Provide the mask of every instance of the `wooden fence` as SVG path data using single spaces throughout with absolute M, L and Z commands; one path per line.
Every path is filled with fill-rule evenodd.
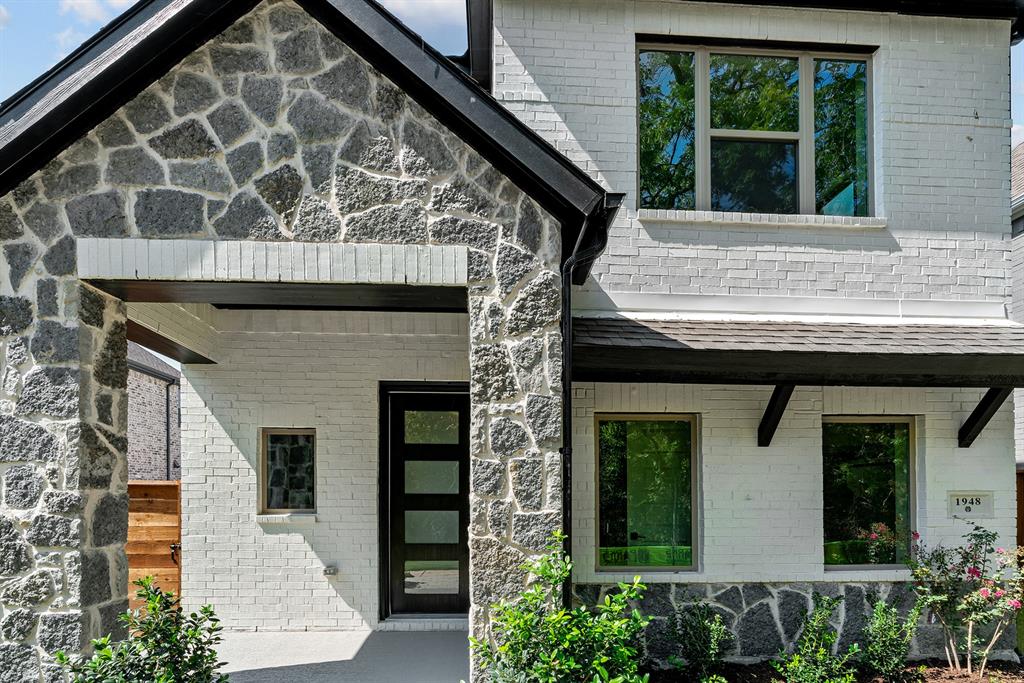
M 136 480 L 128 483 L 129 503 L 129 524 L 127 550 L 130 583 L 143 576 L 152 576 L 161 589 L 179 595 L 181 579 L 180 568 L 181 546 L 180 481 L 152 481 Z M 134 586 L 129 585 L 131 608 L 138 606 L 134 596 Z

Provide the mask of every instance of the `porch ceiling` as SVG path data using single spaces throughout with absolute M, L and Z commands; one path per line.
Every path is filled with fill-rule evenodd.
M 1024 387 L 1024 326 L 1004 324 L 851 324 L 704 320 L 668 321 L 639 321 L 622 318 L 608 319 L 579 318 L 574 320 L 573 378 L 580 381 L 620 381 L 698 383 L 950 387 Z

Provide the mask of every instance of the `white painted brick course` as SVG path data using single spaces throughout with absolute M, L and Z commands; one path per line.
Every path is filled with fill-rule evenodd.
M 701 568 L 683 573 L 653 572 L 642 574 L 646 582 L 675 581 L 722 583 L 748 581 L 830 581 L 893 580 L 907 578 L 906 571 L 824 571 L 823 556 L 821 415 L 914 415 L 917 441 L 916 470 L 916 526 L 927 543 L 957 543 L 966 526 L 947 517 L 948 490 L 992 490 L 995 495 L 995 519 L 983 522 L 1009 544 L 1015 537 L 1016 508 L 1011 406 L 1005 405 L 970 449 L 958 449 L 955 437 L 959 426 L 976 405 L 983 391 L 964 389 L 892 389 L 800 387 L 796 390 L 770 448 L 759 448 L 756 443 L 757 428 L 772 388 L 742 386 L 578 383 L 574 385 L 573 547 L 576 582 L 604 583 L 632 579 L 632 575 L 596 572 L 595 473 L 594 413 L 692 413 L 700 416 Z
M 881 299 L 1002 300 L 1007 296 L 1009 257 L 1009 22 L 899 16 L 894 14 L 801 10 L 672 1 L 561 0 L 495 0 L 494 92 L 507 108 L 611 190 L 628 193 L 604 255 L 597 261 L 590 287 L 609 291 L 702 294 L 763 294 Z M 765 221 L 697 221 L 689 214 L 674 222 L 639 214 L 636 208 L 637 162 L 635 35 L 644 33 L 743 40 L 767 40 L 879 46 L 873 68 L 875 184 L 882 224 L 864 228 L 811 221 L 799 226 L 758 224 Z
M 218 365 L 184 365 L 182 387 L 183 598 L 190 608 L 212 601 L 227 628 L 270 630 L 354 629 L 378 626 L 378 382 L 382 380 L 466 380 L 468 376 L 468 332 L 466 315 L 263 311 L 215 311 L 213 322 L 219 331 Z M 317 519 L 315 523 L 259 524 L 257 518 L 258 429 L 263 426 L 314 427 L 317 431 Z M 338 567 L 336 578 L 322 575 L 326 564 Z

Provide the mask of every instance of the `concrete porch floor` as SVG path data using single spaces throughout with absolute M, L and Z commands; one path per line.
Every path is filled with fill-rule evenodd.
M 467 633 L 462 631 L 440 632 L 393 632 L 360 631 L 356 632 L 225 632 L 218 651 L 232 683 L 287 683 L 293 681 L 304 683 L 457 683 L 468 679 L 468 648 Z

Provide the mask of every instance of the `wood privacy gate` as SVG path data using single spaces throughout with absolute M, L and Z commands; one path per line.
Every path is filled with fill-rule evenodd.
M 130 584 L 141 577 L 152 576 L 161 589 L 180 595 L 180 521 L 180 481 L 135 480 L 128 483 L 129 503 L 129 525 L 126 551 L 128 560 Z M 135 597 L 135 586 L 129 585 L 130 608 L 140 606 Z

